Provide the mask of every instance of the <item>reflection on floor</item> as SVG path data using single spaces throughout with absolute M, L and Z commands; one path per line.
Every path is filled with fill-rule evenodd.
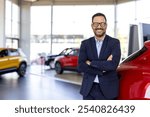
M 15 73 L 11 73 L 3 75 L 0 78 L 0 98 L 1 100 L 5 99 L 14 100 L 79 100 L 82 98 L 80 94 L 79 95 L 80 86 L 82 78 L 80 74 L 73 72 L 63 72 L 65 73 L 61 75 L 57 75 L 54 70 L 44 69 L 40 66 L 32 66 L 28 68 L 28 73 L 27 71 L 26 77 L 20 78 L 17 77 L 19 76 Z
M 44 77 L 50 77 L 55 79 L 53 80 L 57 80 L 70 83 L 81 85 L 82 79 L 82 78 L 81 74 L 80 74 L 76 72 L 64 71 L 64 73 L 62 74 L 56 74 L 55 70 L 50 70 L 49 67 L 45 66 L 39 66 L 41 65 L 37 66 L 39 65 L 35 65 L 31 66 L 29 70 L 30 74 L 34 75 L 38 75 Z

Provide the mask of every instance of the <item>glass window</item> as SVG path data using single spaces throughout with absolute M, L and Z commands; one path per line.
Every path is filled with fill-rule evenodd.
M 19 10 L 20 12 L 17 0 L 15 0 L 16 1 L 12 3 L 12 17 L 13 21 L 18 22 L 19 22 Z M 13 1 L 14 1 L 14 0 L 13 0 Z
M 108 22 L 107 34 L 114 36 L 114 5 L 73 5 L 69 6 L 54 6 L 53 12 L 53 36 L 56 35 L 63 35 L 59 38 L 53 38 L 52 41 L 53 42 L 52 47 L 53 48 L 52 53 L 57 53 L 61 50 L 66 48 L 67 47 L 79 47 L 81 41 L 90 37 L 94 35 L 91 26 L 91 20 L 93 15 L 98 12 L 101 12 L 105 14 L 107 18 Z M 60 14 L 61 12 L 61 16 Z
M 3 57 L 8 56 L 8 50 L 4 50 L 0 51 L 0 57 Z
M 6 46 L 7 48 L 11 48 L 12 46 L 12 40 L 10 39 L 6 39 Z
M 13 0 L 12 7 L 12 37 L 19 38 L 19 29 L 20 23 L 19 16 L 19 12 L 20 12 L 17 0 Z
M 12 32 L 11 25 L 11 20 L 7 19 L 4 21 L 6 21 L 5 26 L 5 34 L 7 37 L 11 37 L 11 30 Z
M 50 52 L 51 42 L 50 38 L 51 38 L 51 10 L 51 6 L 32 6 L 31 9 L 31 39 L 30 43 L 31 41 L 30 52 L 31 54 L 30 59 L 32 60 L 40 53 L 44 53 L 49 54 Z
M 19 38 L 19 23 L 15 21 L 12 21 L 12 30 L 13 28 L 12 33 L 12 37 L 17 38 Z
M 118 4 L 117 7 L 117 25 L 116 23 L 117 27 L 117 38 L 120 40 L 121 44 L 122 58 L 126 58 L 127 57 L 128 49 L 128 42 L 129 32 L 129 28 L 131 24 L 135 24 L 136 20 L 135 7 L 135 2 L 128 2 L 126 3 Z
M 6 0 L 5 5 L 5 17 L 6 15 L 5 20 L 5 33 L 6 37 L 10 37 L 8 38 L 13 37 L 14 39 L 14 37 L 19 39 L 20 36 L 19 35 L 20 19 L 19 15 L 20 13 L 18 2 L 18 0 Z
M 149 10 L 150 12 L 150 6 L 149 8 L 150 4 L 150 1 L 148 0 L 141 0 L 137 1 L 137 2 L 136 6 L 137 5 L 136 9 L 137 7 L 136 11 L 137 9 L 137 18 L 138 22 L 146 23 L 150 23 L 150 15 Z
M 5 5 L 5 15 L 6 19 L 12 20 L 11 19 L 11 0 L 6 0 Z
M 114 5 L 74 5 L 68 6 L 70 5 L 64 6 L 59 6 L 55 5 L 57 6 L 53 6 L 53 13 L 52 22 L 51 19 L 51 6 L 32 6 L 31 9 L 31 58 L 32 61 L 32 56 L 36 56 L 39 53 L 45 52 L 46 53 L 53 52 L 50 54 L 58 54 L 60 51 L 66 49 L 64 48 L 78 47 L 80 46 L 80 42 L 85 39 L 90 38 L 88 37 L 94 36 L 91 26 L 92 17 L 95 13 L 100 12 L 104 13 L 106 15 L 108 23 L 107 34 L 114 36 Z M 52 36 L 51 36 L 51 22 L 52 24 Z M 50 50 L 51 48 L 51 41 L 52 41 L 52 50 Z
M 18 51 L 14 49 L 12 51 L 10 48 L 9 52 L 9 56 L 19 56 L 19 55 Z
M 19 48 L 18 45 L 18 41 L 20 40 L 16 39 L 13 39 L 12 44 L 12 48 L 18 49 Z
M 19 39 L 15 38 L 7 38 L 6 41 L 6 47 L 9 48 L 13 48 L 18 49 L 18 47 Z
M 5 5 L 5 33 L 7 37 L 10 37 L 11 35 L 11 16 L 12 18 L 11 9 L 11 1 L 10 0 L 6 0 Z

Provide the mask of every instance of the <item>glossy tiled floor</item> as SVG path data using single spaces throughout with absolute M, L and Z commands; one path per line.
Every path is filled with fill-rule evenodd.
M 57 75 L 54 70 L 49 70 L 49 69 L 42 66 L 35 66 L 35 65 L 28 68 L 28 71 L 25 77 L 23 78 L 18 78 L 18 76 L 16 73 L 12 73 L 6 74 L 1 76 L 0 81 L 0 99 L 2 100 L 6 99 L 13 100 L 78 100 L 82 99 L 81 95 L 79 94 L 80 86 L 82 78 L 81 75 L 75 72 L 63 72 L 65 73 L 61 75 Z

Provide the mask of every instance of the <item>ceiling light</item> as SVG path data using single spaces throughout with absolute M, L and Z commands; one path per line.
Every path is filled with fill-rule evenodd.
M 30 2 L 35 2 L 39 0 L 25 0 L 23 1 Z

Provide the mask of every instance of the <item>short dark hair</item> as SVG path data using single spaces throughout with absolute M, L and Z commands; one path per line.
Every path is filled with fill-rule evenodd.
M 106 22 L 107 22 L 106 16 L 102 13 L 97 13 L 92 16 L 92 21 L 93 23 L 93 19 L 97 16 L 103 16 L 104 17 Z

